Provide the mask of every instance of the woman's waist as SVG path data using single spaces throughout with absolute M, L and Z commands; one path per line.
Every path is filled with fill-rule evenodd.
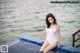
M 57 38 L 55 37 L 48 37 L 45 39 L 50 40 L 57 40 Z
M 47 35 L 56 35 L 56 33 L 47 33 Z
M 47 36 L 52 37 L 56 37 L 56 34 L 47 34 Z
M 47 36 L 48 39 L 56 39 L 58 37 L 54 36 Z

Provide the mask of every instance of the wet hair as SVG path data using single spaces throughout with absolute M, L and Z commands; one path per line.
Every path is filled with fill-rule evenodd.
M 46 24 L 48 29 L 50 26 L 50 22 L 49 24 L 48 18 L 51 17 L 54 19 L 54 22 L 53 22 L 56 26 L 57 24 L 56 19 L 52 13 L 48 13 L 50 14 L 47 14 L 46 19 Z

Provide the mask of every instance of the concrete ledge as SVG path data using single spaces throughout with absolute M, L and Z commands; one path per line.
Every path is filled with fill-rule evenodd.
M 20 40 L 15 40 L 10 42 L 9 42 L 5 45 L 8 45 L 8 48 L 20 42 Z
M 80 53 L 80 48 L 76 48 L 71 46 L 62 45 L 59 45 L 55 48 L 51 50 L 55 52 L 56 52 L 56 51 L 68 53 Z M 43 41 L 38 39 L 26 36 L 22 36 L 24 37 L 20 37 L 21 42 L 22 41 L 26 41 L 31 43 L 36 44 L 40 46 L 42 46 L 43 42 Z

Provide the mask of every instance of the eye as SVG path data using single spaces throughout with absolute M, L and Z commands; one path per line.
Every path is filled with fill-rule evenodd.
M 52 20 L 54 19 L 50 19 L 48 21 Z
M 52 20 L 52 19 L 51 18 L 51 20 Z
M 49 22 L 51 20 L 50 18 Z

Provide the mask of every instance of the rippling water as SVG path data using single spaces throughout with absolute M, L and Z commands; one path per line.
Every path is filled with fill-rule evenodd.
M 0 44 L 4 44 L 10 41 L 12 41 L 18 38 L 22 35 L 31 36 L 36 37 L 41 39 L 45 39 L 45 31 L 44 31 L 46 24 L 45 25 L 45 20 L 46 14 L 51 13 L 53 13 L 55 16 L 59 25 L 60 25 L 61 29 L 61 33 L 62 39 L 63 39 L 65 44 L 67 45 L 71 45 L 72 43 L 72 34 L 79 29 L 80 29 L 80 3 L 78 4 L 54 4 L 50 3 L 50 0 L 43 0 L 45 1 L 41 0 L 32 0 L 34 1 L 30 0 L 0 0 Z

